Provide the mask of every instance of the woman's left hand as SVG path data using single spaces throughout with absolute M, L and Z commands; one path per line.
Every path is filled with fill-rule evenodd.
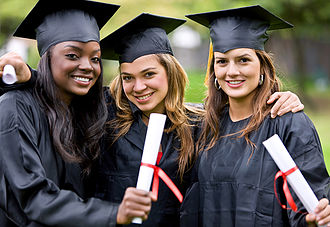
M 316 223 L 319 225 L 325 226 L 329 226 L 330 227 L 330 209 L 329 200 L 325 198 L 324 198 L 320 200 L 316 208 L 315 209 L 314 214 L 310 214 L 306 215 L 306 222 L 307 222 L 309 227 L 312 227 L 317 226 Z
M 285 91 L 287 92 L 276 92 L 270 96 L 270 97 L 267 102 L 267 104 L 270 104 L 277 100 L 271 110 L 271 117 L 274 118 L 278 115 L 279 116 L 283 115 L 291 111 L 295 113 L 304 109 L 304 106 L 297 95 L 289 91 Z

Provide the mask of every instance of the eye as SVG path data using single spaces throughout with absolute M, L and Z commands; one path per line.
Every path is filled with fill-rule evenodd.
M 122 75 L 122 79 L 125 81 L 128 81 L 132 79 L 132 77 L 128 75 L 124 75 L 123 77 Z
M 93 61 L 91 62 L 98 63 L 102 60 L 98 57 L 95 57 L 91 59 Z
M 240 59 L 240 62 L 245 63 L 249 61 L 249 59 L 244 57 Z
M 226 59 L 217 59 L 216 62 L 216 64 L 225 64 L 227 62 Z
M 74 60 L 78 59 L 78 56 L 77 55 L 73 53 L 68 53 L 70 54 L 66 54 L 65 56 L 72 60 Z
M 151 77 L 157 73 L 153 72 L 148 72 L 144 75 L 147 77 Z

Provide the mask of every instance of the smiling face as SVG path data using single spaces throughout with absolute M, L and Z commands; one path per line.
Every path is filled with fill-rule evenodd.
M 260 62 L 256 54 L 255 50 L 247 48 L 237 48 L 239 49 L 234 49 L 227 52 L 226 53 L 214 52 L 214 71 L 219 84 L 220 84 L 221 88 L 228 96 L 230 102 L 234 102 L 232 101 L 243 103 L 250 104 L 259 82 L 260 74 Z
M 90 89 L 95 83 L 100 75 L 101 71 L 100 60 L 101 53 L 99 44 L 97 42 L 93 41 L 85 43 L 73 41 L 67 41 L 55 45 L 52 50 L 51 59 L 51 70 L 56 85 L 59 89 L 60 97 L 65 103 L 70 104 L 73 97 L 77 95 L 79 96 L 86 95 Z
M 165 113 L 165 101 L 164 101 L 168 91 L 168 83 L 167 74 L 165 69 L 160 63 L 156 55 L 146 55 L 136 59 L 131 63 L 123 63 L 120 65 L 121 77 L 125 94 L 129 100 L 133 103 L 142 111 L 147 115 L 151 113 Z

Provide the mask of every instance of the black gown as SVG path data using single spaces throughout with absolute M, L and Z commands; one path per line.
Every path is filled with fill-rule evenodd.
M 130 103 L 135 119 L 127 134 L 119 138 L 111 147 L 111 129 L 102 141 L 102 152 L 99 164 L 96 168 L 97 170 L 96 183 L 97 187 L 95 196 L 108 201 L 119 203 L 122 199 L 125 191 L 127 187 L 136 187 L 137 179 L 141 160 L 147 127 L 143 122 L 141 118 L 141 112 L 134 104 Z M 158 201 L 152 204 L 152 208 L 147 220 L 140 225 L 131 224 L 127 226 L 133 226 L 172 227 L 179 226 L 179 213 L 180 203 L 173 193 L 164 182 L 160 180 L 158 197 Z M 185 174 L 183 182 L 180 182 L 178 174 L 178 153 L 177 149 L 180 144 L 174 132 L 169 133 L 163 133 L 161 143 L 163 155 L 158 165 L 171 179 L 183 195 L 186 191 L 190 178 L 189 172 Z M 116 107 L 107 89 L 105 92 L 108 108 L 109 120 L 114 119 L 116 112 Z M 165 128 L 169 127 L 170 122 L 167 120 L 165 124 Z
M 83 188 L 80 174 L 81 170 L 78 165 L 72 165 L 64 162 L 62 158 L 54 151 L 50 137 L 48 123 L 45 114 L 33 96 L 31 90 L 28 89 L 20 91 L 11 91 L 5 94 L 0 97 L 0 205 L 1 209 L 0 222 L 1 226 L 19 226 L 114 226 L 116 222 L 116 218 L 118 205 L 107 202 L 94 198 L 84 200 L 75 193 L 69 190 L 74 190 L 79 194 L 83 194 Z
M 250 159 L 251 151 L 244 138 L 236 139 L 235 136 L 220 138 L 213 148 L 201 154 L 198 165 L 196 165 L 197 177 L 196 181 L 188 190 L 181 209 L 181 227 L 204 226 L 234 226 L 238 227 L 253 226 L 305 226 L 305 214 L 299 213 L 306 211 L 291 188 L 290 189 L 299 211 L 297 214 L 291 210 L 282 209 L 275 196 L 274 189 L 274 176 L 279 170 L 263 145 L 262 142 L 277 133 L 318 198 L 325 197 L 325 189 L 330 180 L 327 172 L 319 139 L 316 131 L 311 121 L 302 111 L 298 113 L 288 113 L 283 116 L 273 119 L 267 116 L 258 130 L 252 133 L 249 138 L 255 143 L 256 147 Z M 222 136 L 239 131 L 248 123 L 249 119 L 236 122 L 231 121 L 227 107 L 224 112 L 220 127 Z M 284 196 L 282 188 L 283 180 L 277 180 L 277 191 L 282 204 L 288 205 Z

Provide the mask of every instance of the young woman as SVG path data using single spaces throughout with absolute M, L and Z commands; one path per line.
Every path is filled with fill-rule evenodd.
M 119 6 L 114 5 L 87 1 L 72 2 L 61 5 L 61 1 L 52 4 L 47 1 L 43 0 L 38 3 L 19 27 L 14 35 L 29 38 L 37 38 L 38 48 L 41 57 L 38 67 L 38 77 L 34 87 L 17 91 L 11 91 L 1 96 L 0 101 L 0 142 L 1 146 L 0 159 L 0 205 L 1 209 L 0 222 L 1 226 L 114 226 L 118 223 L 123 224 L 130 223 L 131 219 L 136 216 L 146 219 L 151 207 L 151 195 L 143 191 L 132 188 L 127 189 L 123 201 L 120 205 L 103 201 L 93 198 L 84 200 L 83 186 L 81 180 L 81 172 L 88 173 L 93 161 L 97 156 L 99 151 L 99 140 L 103 133 L 103 127 L 106 120 L 106 108 L 103 97 L 101 55 L 99 40 L 99 27 L 103 26 Z M 12 62 L 2 59 L 0 67 Z
M 122 199 L 127 187 L 135 186 L 140 165 L 149 114 L 153 112 L 163 113 L 167 115 L 166 129 L 162 139 L 161 146 L 162 157 L 158 160 L 158 166 L 163 169 L 183 194 L 189 182 L 189 170 L 194 158 L 194 124 L 200 115 L 200 111 L 189 107 L 184 104 L 184 91 L 187 81 L 187 75 L 174 57 L 166 32 L 167 34 L 185 21 L 148 14 L 142 14 L 101 41 L 103 58 L 119 60 L 120 64 L 120 73 L 111 84 L 111 90 L 105 90 L 105 94 L 108 105 L 108 134 L 102 139 L 101 157 L 97 165 L 93 168 L 96 182 L 96 196 L 112 202 L 119 203 Z M 160 181 L 158 200 L 153 206 L 147 221 L 143 222 L 142 226 L 179 226 L 179 201 L 164 183 Z M 290 94 L 274 94 L 274 99 L 281 95 L 279 106 L 292 108 L 300 104 L 295 95 Z
M 324 161 L 321 147 L 317 133 L 311 121 L 303 112 L 291 113 L 273 119 L 270 117 L 271 105 L 267 105 L 266 101 L 271 94 L 278 91 L 280 86 L 271 58 L 264 50 L 264 44 L 267 39 L 266 30 L 291 27 L 291 25 L 258 6 L 240 8 L 192 15 L 187 16 L 195 21 L 209 27 L 211 36 L 214 54 L 209 68 L 208 91 L 205 108 L 206 112 L 198 142 L 198 148 L 201 153 L 197 166 L 196 182 L 191 186 L 182 206 L 182 226 L 190 226 L 194 225 L 203 226 L 304 226 L 308 224 L 314 225 L 316 220 L 320 225 L 330 225 L 330 210 L 329 201 L 325 198 L 325 189 L 329 179 Z M 276 133 L 279 135 L 292 157 L 319 199 L 321 199 L 314 214 L 308 214 L 294 192 L 290 191 L 298 208 L 297 213 L 291 210 L 283 193 L 283 181 L 278 181 L 276 185 L 277 196 L 274 190 L 274 177 L 278 170 L 276 164 L 261 143 Z M 286 205 L 290 209 L 283 209 L 281 204 Z M 276 201 L 278 195 L 280 203 Z

